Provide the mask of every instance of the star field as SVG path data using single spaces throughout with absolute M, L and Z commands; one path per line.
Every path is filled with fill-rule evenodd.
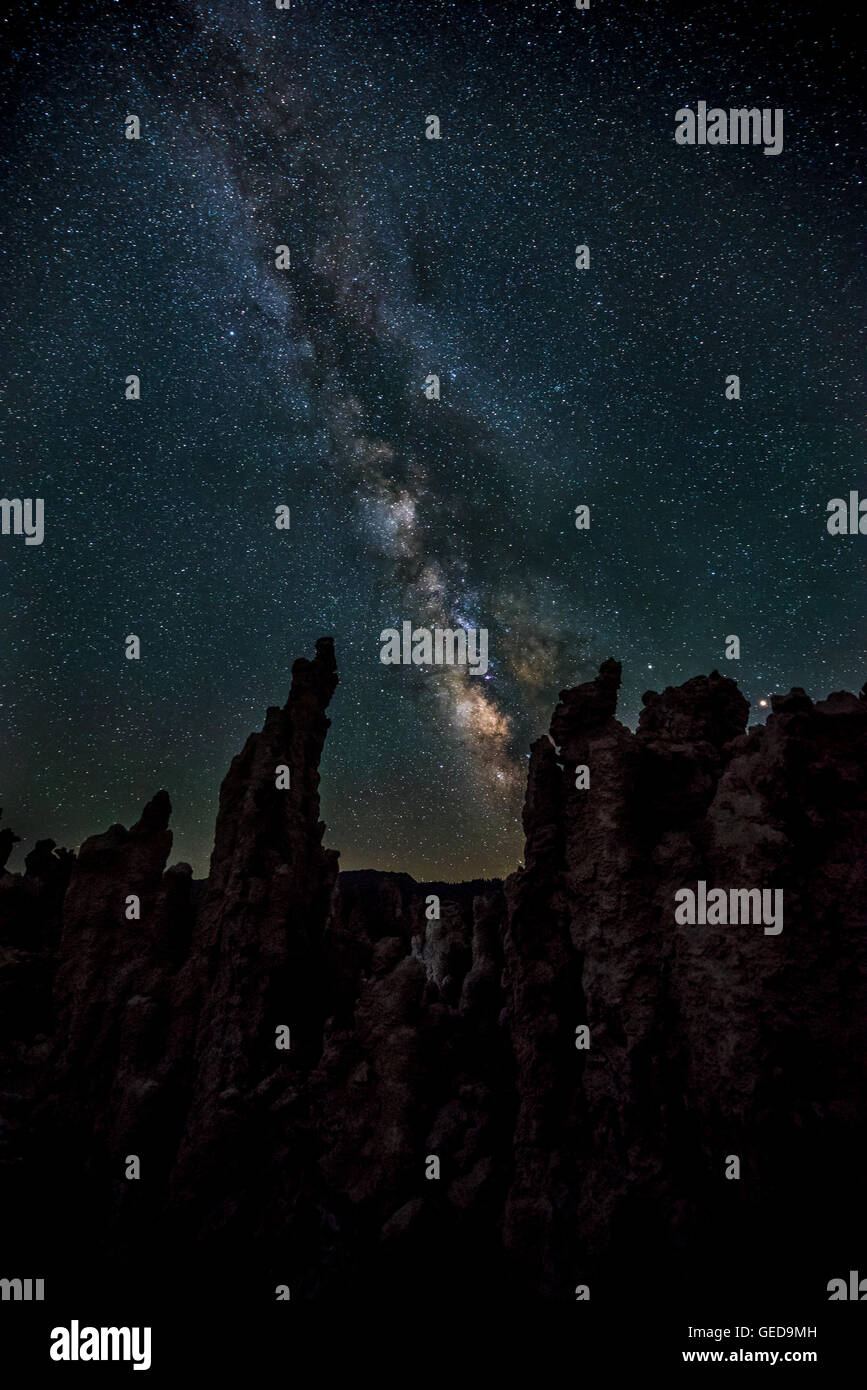
M 174 858 L 206 873 L 220 778 L 269 705 L 286 701 L 292 661 L 333 634 L 341 676 L 321 770 L 323 815 L 343 868 L 376 867 L 447 879 L 509 872 L 522 854 L 520 818 L 529 742 L 545 730 L 560 688 L 589 678 L 609 654 L 624 662 L 619 717 L 634 726 L 644 692 L 717 668 L 737 679 L 759 721 L 771 692 L 803 684 L 815 697 L 865 682 L 864 538 L 827 535 L 826 502 L 867 484 L 864 463 L 863 107 L 846 15 L 736 3 L 690 7 L 629 3 L 509 5 L 306 3 L 282 13 L 264 0 L 168 3 L 12 6 L 5 20 L 2 192 L 6 231 L 0 271 L 7 308 L 1 495 L 45 498 L 46 539 L 38 548 L 2 536 L 2 804 L 26 852 L 40 835 L 71 846 L 117 819 L 129 824 L 160 785 L 173 796 Z M 380 630 L 402 622 L 488 627 L 489 677 L 380 664 Z M 675 110 L 698 101 L 785 110 L 785 150 L 771 159 L 758 148 L 682 148 L 673 140 Z M 127 374 L 141 375 L 142 400 L 123 399 Z M 142 660 L 124 660 L 126 634 L 141 637 Z M 726 635 L 740 635 L 742 660 L 724 660 Z M 725 400 L 727 374 L 740 374 L 742 400 Z M 440 375 L 442 400 L 424 398 L 427 373 Z M 274 529 L 276 505 L 291 506 L 291 530 Z M 140 116 L 141 140 L 124 139 L 126 114 Z M 427 114 L 440 116 L 442 140 L 424 139 Z M 291 247 L 291 270 L 275 270 L 276 245 Z M 590 531 L 575 530 L 574 508 L 590 505 Z M 575 270 L 575 247 L 590 245 L 591 268 Z

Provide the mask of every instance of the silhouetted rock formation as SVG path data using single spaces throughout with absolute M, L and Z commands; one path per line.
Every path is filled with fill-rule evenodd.
M 749 708 L 733 682 L 715 673 L 649 696 L 634 735 L 605 713 L 619 668 L 606 662 L 597 695 L 587 685 L 563 694 L 551 727 L 561 761 L 545 739 L 534 745 L 527 813 L 527 866 L 507 882 L 506 966 L 518 1019 L 514 1049 L 520 1060 L 516 1179 L 506 1210 L 506 1244 L 538 1264 L 540 1282 L 562 1296 L 572 1274 L 602 1269 L 652 1282 L 663 1267 L 741 1242 L 739 1249 L 774 1250 L 774 1264 L 793 1260 L 802 1291 L 822 1275 L 803 1255 L 841 1215 L 835 1195 L 851 1191 L 864 1152 L 862 1089 L 867 1038 L 864 881 L 867 868 L 867 704 L 841 694 L 815 706 L 799 691 L 776 701 L 767 725 L 744 731 Z M 775 938 L 755 926 L 676 926 L 674 892 L 702 879 L 712 886 L 784 888 L 785 927 Z M 564 1069 L 571 1031 L 586 1021 L 592 1045 Z M 741 1182 L 723 1180 L 725 1157 L 738 1154 L 745 1172 Z M 591 790 L 573 789 L 578 764 L 591 768 Z M 718 1254 L 717 1273 L 728 1278 L 728 1260 Z
M 25 859 L 25 874 L 6 873 L 5 864 L 18 838 L 9 828 L 0 832 L 0 1067 L 14 1069 L 37 1060 L 30 1049 L 37 1040 L 40 1049 L 46 1046 L 46 1034 L 53 1032 L 55 1025 L 51 1001 L 52 980 L 56 961 L 55 950 L 60 936 L 63 902 L 75 857 L 61 848 L 56 854 L 53 839 L 40 840 Z
M 189 958 L 175 984 L 176 1027 L 168 1051 L 190 1057 L 189 1100 L 174 1182 L 183 1202 L 207 1203 L 214 1177 L 213 1201 L 223 1208 L 225 1190 L 249 1171 L 249 1134 L 261 1096 L 269 1090 L 273 1073 L 284 1074 L 288 1054 L 292 1067 L 312 1064 L 320 1051 L 322 1023 L 321 937 L 338 867 L 338 853 L 321 848 L 325 826 L 319 819 L 319 763 L 329 723 L 325 713 L 338 680 L 332 639 L 319 639 L 315 660 L 298 659 L 293 666 L 291 691 L 285 708 L 269 708 L 262 733 L 251 735 L 223 781 L 209 879 L 196 921 Z M 291 1055 L 275 1048 L 276 1027 L 289 1026 L 293 1043 Z M 289 790 L 277 789 L 278 768 L 289 768 Z M 201 1154 L 206 1151 L 212 1156 L 206 1173 L 202 1172 Z
M 0 832 L 0 872 L 4 871 L 10 855 L 15 844 L 20 842 L 20 837 L 15 834 L 10 828 L 4 827 Z M 0 819 L 2 819 L 2 808 L 0 808 Z
M 867 1157 L 863 1119 L 867 1028 L 867 699 L 839 693 L 815 704 L 799 689 L 775 699 L 766 725 L 746 730 L 748 706 L 734 683 L 717 672 L 647 696 L 635 734 L 615 719 L 620 664 L 607 660 L 597 679 L 561 693 L 548 736 L 532 744 L 524 818 L 525 864 L 504 883 L 418 884 L 405 874 L 337 873 L 337 853 L 322 848 L 317 773 L 337 674 L 331 640 L 319 641 L 315 660 L 295 662 L 290 697 L 235 759 L 223 783 L 210 876 L 200 889 L 184 864 L 167 870 L 169 797 L 160 791 L 130 832 L 117 825 L 84 843 L 76 860 L 42 840 L 28 857 L 26 875 L 0 874 L 0 996 L 7 1008 L 2 1054 L 13 1076 L 3 1106 L 7 1203 L 32 1222 L 51 1153 L 66 1155 L 68 1172 L 46 1209 L 45 1256 L 70 1221 L 67 1202 L 98 1213 L 102 1273 L 169 1252 L 179 1271 L 206 1269 L 231 1284 L 253 1268 L 262 1299 L 286 1282 L 295 1298 L 352 1298 L 446 1284 L 453 1292 L 568 1301 L 583 1281 L 602 1299 L 642 1281 L 650 1288 L 726 1287 L 737 1269 L 739 1296 L 749 1299 L 772 1269 L 776 1288 L 817 1307 L 829 1279 L 863 1258 L 864 1217 L 849 1210 Z M 709 887 L 784 890 L 784 927 L 677 925 L 674 893 L 703 879 Z M 142 1157 L 143 1182 L 124 1182 L 123 1163 L 132 1152 Z M 728 1155 L 740 1157 L 741 1181 L 725 1180 Z M 279 1026 L 292 1030 L 289 1051 L 274 1046 Z M 129 894 L 140 899 L 140 921 L 124 914 Z M 590 788 L 575 788 L 578 766 L 589 768 Z M 278 766 L 290 769 L 290 789 L 276 787 Z M 575 1047 L 580 1026 L 590 1027 L 589 1049 Z M 30 1094 L 38 1103 L 34 1118 L 21 1113 Z M 424 1175 L 435 1155 L 441 1178 Z

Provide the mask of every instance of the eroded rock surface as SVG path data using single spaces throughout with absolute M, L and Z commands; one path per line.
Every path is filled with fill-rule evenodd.
M 855 1262 L 865 1220 L 850 1208 L 867 1156 L 864 1121 L 867 1020 L 867 700 L 841 692 L 815 704 L 801 689 L 776 698 L 766 724 L 747 730 L 748 706 L 733 681 L 716 672 L 647 696 L 635 733 L 616 720 L 620 664 L 607 660 L 596 679 L 561 693 L 548 736 L 532 744 L 524 816 L 525 864 L 503 883 L 418 884 L 406 874 L 338 873 L 337 853 L 322 848 L 318 771 L 337 674 L 332 643 L 322 638 L 315 659 L 295 662 L 290 697 L 247 742 L 223 781 L 209 880 L 194 885 L 188 865 L 170 867 L 169 797 L 159 791 L 130 830 L 117 826 L 84 842 L 76 858 L 40 840 L 19 875 L 0 871 L 0 996 L 4 1005 L 0 1156 L 9 1227 L 17 1232 L 42 1200 L 45 1245 L 71 1227 L 70 1201 L 98 1224 L 101 1269 L 165 1257 L 230 1281 L 252 1267 L 264 1288 L 286 1281 L 297 1298 L 355 1298 L 451 1280 L 454 1289 L 568 1302 L 582 1280 L 605 1296 L 640 1279 L 661 1287 L 738 1278 L 759 1288 L 767 1266 L 793 1291 L 816 1290 Z M 702 880 L 710 887 L 783 889 L 784 930 L 769 936 L 760 925 L 677 925 L 674 893 Z M 142 1182 L 124 1180 L 126 1156 L 141 1156 Z M 66 1176 L 42 1191 L 58 1153 Z M 740 1157 L 741 1180 L 724 1178 L 731 1155 Z M 292 1031 L 289 1050 L 274 1046 L 280 1025 Z M 2 830 L 0 855 L 5 865 L 15 836 Z M 139 898 L 140 918 L 124 915 L 129 894 Z M 289 768 L 289 790 L 275 786 L 277 767 Z M 589 769 L 590 787 L 575 788 L 577 767 Z M 590 1047 L 575 1047 L 586 1024 Z

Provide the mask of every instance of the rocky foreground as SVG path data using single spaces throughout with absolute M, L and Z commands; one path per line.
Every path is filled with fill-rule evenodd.
M 317 774 L 337 672 L 331 639 L 319 640 L 315 659 L 295 662 L 290 696 L 234 760 L 222 786 L 210 875 L 203 885 L 170 858 L 169 795 L 159 791 L 130 830 L 115 825 L 72 855 L 39 841 L 21 875 L 0 872 L 0 1200 L 5 1274 L 56 1274 L 94 1282 L 209 1279 L 255 1298 L 354 1299 L 449 1289 L 457 1296 L 574 1302 L 582 1284 L 595 1300 L 674 1298 L 696 1288 L 758 1299 L 770 1290 L 810 1307 L 827 1300 L 827 1281 L 867 1261 L 864 1212 L 867 972 L 867 698 L 841 693 L 815 704 L 799 689 L 776 699 L 766 725 L 746 730 L 748 706 L 733 681 L 716 672 L 646 698 L 635 734 L 615 719 L 620 665 L 605 661 L 596 680 L 562 693 L 547 736 L 533 744 L 524 813 L 525 865 L 503 883 L 418 884 L 405 874 L 338 873 L 338 854 L 322 847 Z M 785 924 L 777 936 L 754 924 L 676 925 L 674 892 L 697 885 L 784 890 Z M 0 864 L 6 863 L 16 837 L 0 830 Z M 291 790 L 275 788 L 276 766 L 290 767 Z M 139 898 L 140 918 L 126 919 L 129 895 Z M 590 787 L 576 790 L 578 767 L 589 769 Z M 141 1177 L 127 1178 L 129 1156 L 139 1157 Z

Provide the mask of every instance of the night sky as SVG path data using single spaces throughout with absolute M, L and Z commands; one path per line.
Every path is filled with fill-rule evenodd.
M 828 535 L 826 503 L 867 485 L 864 452 L 863 103 L 847 7 L 594 0 L 586 14 L 568 4 L 300 3 L 283 13 L 269 0 L 63 4 L 7 5 L 0 166 L 4 235 L 0 267 L 5 313 L 0 496 L 45 498 L 45 543 L 0 536 L 0 805 L 23 842 L 10 867 L 43 835 L 70 846 L 118 821 L 129 824 L 161 785 L 173 800 L 173 856 L 206 873 L 221 777 L 269 705 L 285 703 L 293 660 L 333 634 L 341 678 L 321 769 L 323 816 L 344 868 L 404 869 L 422 878 L 465 878 L 510 872 L 522 855 L 520 817 L 529 743 L 545 730 L 560 689 L 589 678 L 608 655 L 624 662 L 620 718 L 634 726 L 644 693 L 717 668 L 737 679 L 759 721 L 770 693 L 801 684 L 816 697 L 865 682 L 865 538 Z M 488 628 L 489 677 L 380 664 L 380 631 L 409 618 L 414 625 Z M 783 108 L 785 149 L 679 147 L 674 112 L 698 103 Z M 428 402 L 421 387 L 429 372 L 441 376 L 442 400 Z M 141 375 L 142 401 L 123 399 L 128 374 Z M 740 374 L 742 400 L 725 400 L 725 377 Z M 142 638 L 142 660 L 124 659 L 128 633 Z M 726 635 L 740 635 L 742 660 L 725 660 Z M 141 118 L 141 140 L 123 138 L 127 113 Z M 439 115 L 443 139 L 425 139 L 426 115 Z M 277 505 L 291 506 L 291 530 L 274 528 Z M 575 270 L 575 247 L 590 245 L 591 269 Z M 574 529 L 579 503 L 591 506 L 590 531 Z M 291 269 L 274 268 L 276 245 L 291 247 Z

